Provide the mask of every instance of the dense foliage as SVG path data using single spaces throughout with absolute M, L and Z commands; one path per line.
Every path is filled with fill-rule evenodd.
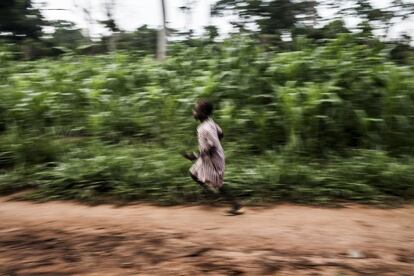
M 8 37 L 14 40 L 20 40 L 25 37 L 37 39 L 42 35 L 42 28 L 45 24 L 43 17 L 39 9 L 35 8 L 32 0 L 4 0 L 0 2 L 0 37 Z
M 225 131 L 224 145 L 228 161 L 225 181 L 237 195 L 253 202 L 272 201 L 327 202 L 333 200 L 356 200 L 368 202 L 414 198 L 414 68 L 408 65 L 399 65 L 390 60 L 390 48 L 376 40 L 355 34 L 344 34 L 319 46 L 300 36 L 293 44 L 294 52 L 268 52 L 248 37 L 238 36 L 220 43 L 193 47 L 177 44 L 171 49 L 169 59 L 161 64 L 151 58 L 128 52 L 97 56 L 78 56 L 66 55 L 58 59 L 41 59 L 36 61 L 14 62 L 8 49 L 0 50 L 0 193 L 28 187 L 34 188 L 33 198 L 70 198 L 90 200 L 108 196 L 128 200 L 143 199 L 169 203 L 203 199 L 197 187 L 186 175 L 190 164 L 179 155 L 181 150 L 196 149 L 194 130 L 196 123 L 191 117 L 192 104 L 200 97 L 210 98 L 216 105 L 215 118 Z

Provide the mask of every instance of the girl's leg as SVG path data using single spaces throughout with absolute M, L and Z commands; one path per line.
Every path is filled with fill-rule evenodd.
M 191 178 L 198 184 L 202 187 L 206 186 L 204 184 L 204 183 L 199 180 L 196 176 L 191 173 L 190 174 Z
M 203 192 L 206 197 L 212 199 L 210 198 L 215 198 L 218 196 L 212 192 L 206 185 L 206 184 L 199 180 L 197 177 L 190 173 L 191 178 L 202 188 Z
M 209 189 L 206 185 L 206 184 L 201 181 L 194 175 L 190 173 L 191 178 L 198 184 L 201 186 L 206 197 L 213 198 L 221 197 L 222 198 L 226 201 L 231 204 L 231 207 L 230 212 L 233 213 L 237 213 L 238 210 L 242 208 L 240 204 L 224 185 L 219 189 L 218 194 Z
M 240 203 L 239 203 L 233 195 L 234 194 L 230 193 L 228 189 L 224 185 L 220 188 L 219 192 L 221 196 L 222 197 L 228 202 L 231 204 L 231 211 L 233 212 L 237 212 L 241 207 Z
M 202 187 L 204 191 L 209 192 L 211 194 L 215 194 L 207 185 L 207 184 L 199 180 L 197 176 L 193 175 L 190 171 L 189 173 L 190 175 L 193 180 Z

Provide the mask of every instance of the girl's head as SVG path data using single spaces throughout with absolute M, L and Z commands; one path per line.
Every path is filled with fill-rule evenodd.
M 193 110 L 193 115 L 195 119 L 202 121 L 206 120 L 209 117 L 213 114 L 213 105 L 209 102 L 206 100 L 199 100 L 195 105 L 195 106 Z

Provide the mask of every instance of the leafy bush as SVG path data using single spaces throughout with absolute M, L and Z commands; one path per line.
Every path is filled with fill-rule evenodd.
M 385 47 L 371 47 L 355 34 L 345 34 L 322 45 L 298 44 L 293 52 L 271 52 L 263 50 L 254 40 L 244 36 L 236 36 L 221 43 L 194 47 L 175 44 L 167 61 L 161 64 L 151 58 L 125 52 L 102 56 L 65 56 L 59 59 L 47 59 L 23 62 L 11 62 L 7 50 L 0 50 L 0 59 L 4 64 L 0 70 L 0 167 L 3 183 L 17 183 L 21 179 L 38 188 L 38 196 L 91 199 L 102 195 L 127 199 L 145 199 L 169 202 L 200 199 L 199 193 L 187 176 L 188 163 L 178 155 L 179 150 L 195 148 L 194 130 L 196 123 L 191 118 L 192 104 L 200 97 L 209 97 L 216 105 L 215 118 L 225 131 L 225 147 L 228 158 L 226 180 L 238 195 L 253 200 L 284 200 L 325 202 L 334 199 L 371 201 L 391 197 L 412 199 L 414 132 L 414 67 L 392 63 Z M 17 177 L 21 169 L 25 171 L 24 177 Z

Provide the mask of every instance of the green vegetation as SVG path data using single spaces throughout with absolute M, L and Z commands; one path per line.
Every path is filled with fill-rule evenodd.
M 200 97 L 210 98 L 216 105 L 215 118 L 223 128 L 225 135 L 224 145 L 227 156 L 226 184 L 240 197 L 250 202 L 283 201 L 322 203 L 341 200 L 367 202 L 389 202 L 414 199 L 414 71 L 409 54 L 402 65 L 391 60 L 392 47 L 360 34 L 343 34 L 322 44 L 299 35 L 290 45 L 292 51 L 268 51 L 251 36 L 241 34 L 221 43 L 197 42 L 195 46 L 177 43 L 171 46 L 168 59 L 163 63 L 156 62 L 152 57 L 129 51 L 97 56 L 80 56 L 67 54 L 57 59 L 40 59 L 33 61 L 14 61 L 10 49 L 0 49 L 0 193 L 6 193 L 29 187 L 34 189 L 31 198 L 95 200 L 108 197 L 126 200 L 147 200 L 165 203 L 175 203 L 205 200 L 200 191 L 187 175 L 190 164 L 179 155 L 180 150 L 196 148 L 194 130 L 196 123 L 191 117 L 192 104 Z

